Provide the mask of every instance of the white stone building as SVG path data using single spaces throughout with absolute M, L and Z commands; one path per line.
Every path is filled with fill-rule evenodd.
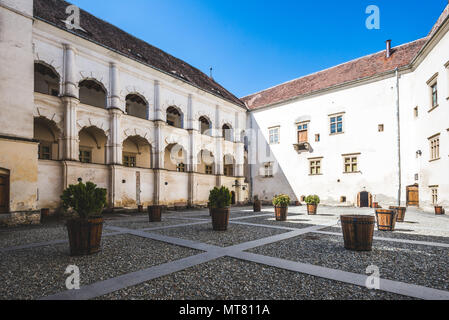
M 210 189 L 225 184 L 234 194 L 235 203 L 248 202 L 248 190 L 245 186 L 244 169 L 244 145 L 241 140 L 246 123 L 246 108 L 243 103 L 212 79 L 188 64 L 158 49 L 83 11 L 80 16 L 80 29 L 64 22 L 70 15 L 65 11 L 70 4 L 57 0 L 0 0 L 0 19 L 2 26 L 0 33 L 0 141 L 1 211 L 14 213 L 34 211 L 43 208 L 59 209 L 62 190 L 80 179 L 93 182 L 107 189 L 109 206 L 113 208 L 135 208 L 139 205 L 194 206 L 207 204 Z
M 317 193 L 325 204 L 368 206 L 375 200 L 385 207 L 389 205 L 417 205 L 430 211 L 435 204 L 449 206 L 449 36 L 448 5 L 430 33 L 425 38 L 393 48 L 388 40 L 386 50 L 301 78 L 280 85 L 243 98 L 250 111 L 248 126 L 260 132 L 256 143 L 252 143 L 249 151 L 252 162 L 251 179 L 252 193 L 269 202 L 274 194 L 287 193 L 295 200 L 302 201 L 304 196 Z

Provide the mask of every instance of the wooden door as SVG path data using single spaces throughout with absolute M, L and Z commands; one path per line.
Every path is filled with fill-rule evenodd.
M 419 186 L 417 185 L 413 185 L 415 186 L 408 186 L 407 189 L 407 206 L 414 206 L 419 207 Z
M 308 142 L 308 130 L 304 130 L 302 131 L 298 131 L 298 143 L 303 143 Z
M 9 175 L 0 175 L 0 213 L 4 213 L 9 212 Z

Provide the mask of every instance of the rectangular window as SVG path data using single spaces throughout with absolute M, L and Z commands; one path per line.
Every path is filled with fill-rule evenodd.
M 177 166 L 177 172 L 185 172 L 185 164 L 183 163 L 179 163 Z
M 92 151 L 89 149 L 81 149 L 80 147 L 79 156 L 79 161 L 83 163 L 92 163 Z
M 419 114 L 419 109 L 417 105 L 414 109 L 414 117 L 417 118 L 418 118 Z
M 205 168 L 206 175 L 207 174 L 211 175 L 213 170 L 211 169 L 213 169 L 212 166 L 208 165 L 206 165 Z
M 320 134 L 316 134 L 315 137 L 315 142 L 320 142 Z
M 438 90 L 437 83 L 436 83 L 431 86 L 432 98 L 432 108 L 434 108 L 438 106 Z
M 432 186 L 431 189 L 432 204 L 434 205 L 438 205 L 438 187 L 436 186 Z
M 342 114 L 340 115 L 330 116 L 330 134 L 336 134 L 343 133 L 343 116 Z
M 280 127 L 276 127 L 274 128 L 270 128 L 269 131 L 269 144 L 279 144 L 280 138 L 279 139 L 280 131 Z
M 429 137 L 430 147 L 430 160 L 436 160 L 440 159 L 440 136 L 439 134 L 435 136 L 430 138 Z
M 266 178 L 273 177 L 273 164 L 271 163 L 266 163 L 264 166 L 264 174 Z
M 354 173 L 358 172 L 358 156 L 356 155 L 347 155 L 349 156 L 344 156 L 344 172 L 347 173 Z
M 51 143 L 45 142 L 41 142 L 39 143 L 38 152 L 38 159 L 45 160 L 51 160 Z
M 123 165 L 127 167 L 136 167 L 136 155 L 130 154 L 124 154 L 123 157 Z
M 310 161 L 310 175 L 320 175 L 321 173 L 321 163 L 322 159 L 313 159 L 308 161 Z
M 308 142 L 308 134 L 309 122 L 305 122 L 303 123 L 299 123 L 297 127 L 298 137 L 298 142 L 299 144 Z
M 383 124 L 379 124 L 378 129 L 379 132 L 384 132 L 384 125 Z

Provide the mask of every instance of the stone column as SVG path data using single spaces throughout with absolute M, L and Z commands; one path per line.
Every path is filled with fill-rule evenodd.
M 79 160 L 79 140 L 77 126 L 77 108 L 80 102 L 79 99 L 79 91 L 76 76 L 77 71 L 76 62 L 76 53 L 74 48 L 68 44 L 64 44 L 64 61 L 63 84 L 62 100 L 64 109 L 64 121 L 63 144 L 63 151 L 62 160 L 77 161 Z
M 72 46 L 68 44 L 64 44 L 64 64 L 63 87 L 63 96 L 76 98 L 79 99 L 79 90 L 76 75 L 77 71 L 76 60 L 76 54 L 75 50 Z
M 215 119 L 216 117 L 215 126 L 215 135 L 214 135 L 216 143 L 216 148 L 215 153 L 216 161 L 214 165 L 214 173 L 216 176 L 216 187 L 220 187 L 222 183 L 222 178 L 224 174 L 223 153 L 222 154 L 223 146 L 223 141 L 224 137 L 222 137 L 222 131 L 220 125 L 221 120 L 220 109 L 218 105 L 216 105 L 215 110 Z
M 63 145 L 63 160 L 75 161 L 79 161 L 79 140 L 77 126 L 77 107 L 79 104 L 79 100 L 76 98 L 68 96 L 63 96 L 62 99 L 64 111 L 64 120 Z
M 119 109 L 125 112 L 124 108 L 125 109 L 120 98 L 120 93 L 121 89 L 120 88 L 119 71 L 117 66 L 116 63 L 110 63 L 110 82 L 109 99 L 108 97 L 109 104 L 108 108 L 114 108 Z
M 187 108 L 187 115 L 186 128 L 189 134 L 189 146 L 187 163 L 188 177 L 188 206 L 193 207 L 195 203 L 196 195 L 196 181 L 195 174 L 197 171 L 197 153 L 196 142 L 198 138 L 198 132 L 194 129 L 193 108 L 193 99 L 190 93 L 188 97 Z
M 124 112 L 120 109 L 114 108 L 109 108 L 110 122 L 110 133 L 107 144 L 107 164 L 113 164 L 122 165 L 122 151 L 123 149 L 120 137 L 121 132 L 121 123 L 120 119 Z
M 153 147 L 153 164 L 154 180 L 154 184 L 153 205 L 159 205 L 160 203 L 161 181 L 162 179 L 161 175 L 164 168 L 164 144 L 162 138 L 162 129 L 164 125 L 164 119 L 160 104 L 160 88 L 159 81 L 155 80 L 154 84 L 154 138 L 155 144 Z

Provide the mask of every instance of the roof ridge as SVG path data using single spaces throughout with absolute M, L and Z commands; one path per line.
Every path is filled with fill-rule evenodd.
M 304 75 L 299 77 L 282 83 L 262 90 L 246 96 L 239 98 L 242 99 L 249 98 L 256 95 L 287 84 L 306 78 L 314 75 L 334 69 L 347 64 L 353 63 L 359 60 L 365 59 L 382 53 L 386 50 L 382 50 L 375 53 L 370 54 L 357 58 L 341 63 L 337 65 Z M 408 42 L 394 47 L 392 47 L 392 50 L 401 48 L 402 47 L 421 41 L 428 38 L 428 36 L 419 39 Z

